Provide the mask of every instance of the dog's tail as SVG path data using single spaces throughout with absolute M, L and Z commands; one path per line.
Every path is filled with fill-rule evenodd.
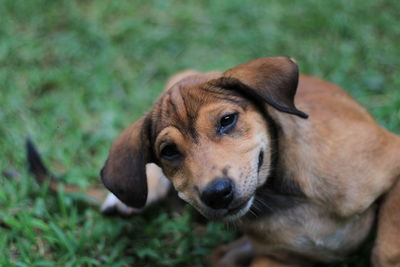
M 28 138 L 26 141 L 26 154 L 29 170 L 39 184 L 48 183 L 49 189 L 53 192 L 58 192 L 61 182 L 52 175 L 48 170 L 42 161 L 41 157 L 32 141 Z M 103 188 L 90 188 L 83 190 L 76 186 L 66 185 L 63 184 L 63 188 L 64 192 L 71 194 L 82 194 L 87 196 L 87 202 L 92 205 L 99 206 L 106 198 L 107 191 Z

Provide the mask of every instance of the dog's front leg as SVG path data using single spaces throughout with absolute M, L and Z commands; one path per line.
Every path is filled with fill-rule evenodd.
M 255 255 L 251 244 L 247 237 L 243 235 L 243 237 L 227 245 L 223 245 L 216 248 L 213 252 L 211 259 L 212 265 L 215 267 L 236 267 L 249 266 L 252 260 Z
M 300 264 L 286 263 L 267 257 L 257 257 L 251 262 L 250 267 L 301 267 L 299 266 L 305 267 L 309 267 L 313 265 L 305 264 Z
M 247 236 L 243 236 L 243 237 L 229 244 L 218 247 L 214 250 L 211 258 L 212 266 L 217 267 L 301 267 L 309 267 L 313 265 L 307 261 L 301 261 L 300 259 L 296 259 L 292 262 L 290 258 L 289 261 L 284 261 L 286 256 L 278 257 L 283 259 L 281 260 L 272 257 L 259 255 L 254 251 L 250 241 Z
M 144 207 L 140 209 L 134 208 L 128 206 L 122 202 L 113 194 L 109 193 L 106 199 L 103 203 L 101 207 L 102 213 L 110 215 L 117 213 L 124 216 L 128 216 L 140 213 L 149 206 L 166 197 L 171 187 L 171 183 L 164 175 L 161 169 L 157 165 L 153 163 L 146 164 L 146 172 L 148 187 L 148 194 L 146 203 Z

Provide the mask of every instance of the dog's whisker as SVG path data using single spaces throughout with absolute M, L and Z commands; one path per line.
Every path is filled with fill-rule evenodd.
M 253 208 L 255 209 L 255 212 L 260 213 L 262 212 L 260 211 L 262 211 L 260 207 L 258 207 L 257 203 L 254 203 L 252 207 Z
M 250 207 L 249 211 L 256 219 L 258 216 Z
M 261 211 L 263 206 L 264 207 L 269 210 L 272 210 L 273 208 L 265 202 L 262 200 L 258 198 L 254 199 L 257 200 L 255 201 L 261 205 L 260 209 L 261 207 Z

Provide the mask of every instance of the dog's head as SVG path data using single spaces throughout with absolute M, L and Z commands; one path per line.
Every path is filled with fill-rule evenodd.
M 266 106 L 268 105 L 279 111 L 305 118 L 307 115 L 297 109 L 293 103 L 298 81 L 298 68 L 294 61 L 286 57 L 258 59 L 238 66 L 223 73 L 196 74 L 180 80 L 164 93 L 149 113 L 127 128 L 116 140 L 111 149 L 109 157 L 102 171 L 102 179 L 107 188 L 128 205 L 139 208 L 145 205 L 147 194 L 147 186 L 145 165 L 150 162 L 154 162 L 160 166 L 165 174 L 172 182 L 180 197 L 190 203 L 208 218 L 230 220 L 244 215 L 250 207 L 256 190 L 265 183 L 271 168 L 271 136 L 268 128 Z

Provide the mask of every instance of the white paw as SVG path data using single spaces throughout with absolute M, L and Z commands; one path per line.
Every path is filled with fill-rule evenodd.
M 139 213 L 143 210 L 130 207 L 126 205 L 117 198 L 114 194 L 110 193 L 109 193 L 106 199 L 103 203 L 101 207 L 101 212 L 105 214 L 110 215 L 117 213 L 126 216 L 128 216 Z

